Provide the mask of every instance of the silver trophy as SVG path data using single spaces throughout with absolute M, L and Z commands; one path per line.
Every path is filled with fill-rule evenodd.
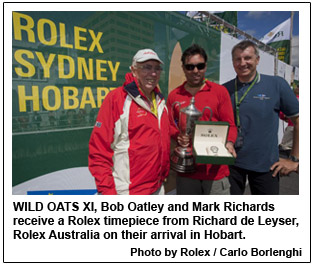
M 206 108 L 210 110 L 210 121 L 212 117 L 212 111 L 210 107 L 205 107 L 201 113 L 195 106 L 195 99 L 193 96 L 190 103 L 191 104 L 181 110 L 181 102 L 174 102 L 172 106 L 172 113 L 174 113 L 174 107 L 179 104 L 179 120 L 177 128 L 181 134 L 186 135 L 190 137 L 190 143 L 194 136 L 195 123 L 202 115 Z M 193 148 L 191 144 L 187 147 L 177 146 L 174 150 L 171 156 L 171 161 L 170 165 L 173 170 L 180 173 L 190 173 L 195 172 L 195 163 L 193 155 Z

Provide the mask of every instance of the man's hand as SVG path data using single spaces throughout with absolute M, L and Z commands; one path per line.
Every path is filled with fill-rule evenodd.
M 237 156 L 234 146 L 233 142 L 227 142 L 225 146 L 230 153 L 232 154 L 235 159 Z
M 185 135 L 179 134 L 177 138 L 178 144 L 183 147 L 188 147 L 190 143 L 190 137 L 187 135 Z
M 279 172 L 283 175 L 287 175 L 292 172 L 298 171 L 299 167 L 299 162 L 293 162 L 292 160 L 288 159 L 286 159 L 280 158 L 280 160 L 272 165 L 270 169 L 275 171 L 272 174 L 274 178 L 278 173 Z

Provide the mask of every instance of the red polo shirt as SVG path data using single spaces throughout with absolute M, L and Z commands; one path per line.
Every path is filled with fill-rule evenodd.
M 204 87 L 195 94 L 195 106 L 201 112 L 207 105 L 212 109 L 213 113 L 211 121 L 225 121 L 230 124 L 227 142 L 228 141 L 235 143 L 237 135 L 237 130 L 235 124 L 231 100 L 228 92 L 225 87 L 207 80 Z M 172 109 L 173 104 L 178 101 L 181 105 L 181 108 L 188 106 L 192 97 L 192 96 L 184 87 L 186 82 L 169 93 L 167 104 L 170 120 L 170 133 L 172 138 L 176 139 L 179 133 L 178 129 L 176 127 L 172 118 L 177 122 L 179 115 L 179 109 L 178 104 L 174 105 L 174 108 Z M 179 173 L 181 175 L 195 179 L 208 180 L 219 180 L 229 175 L 229 170 L 227 165 L 198 164 L 197 167 L 197 171 L 194 173 L 183 174 Z M 210 113 L 209 110 L 205 110 L 200 120 L 208 121 L 210 117 Z

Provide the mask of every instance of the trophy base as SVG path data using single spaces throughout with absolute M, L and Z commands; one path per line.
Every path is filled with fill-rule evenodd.
M 196 171 L 194 158 L 192 152 L 192 148 L 188 147 L 186 148 L 180 147 L 176 147 L 173 152 L 171 156 L 171 161 L 170 165 L 171 169 L 177 172 L 182 173 L 193 173 Z

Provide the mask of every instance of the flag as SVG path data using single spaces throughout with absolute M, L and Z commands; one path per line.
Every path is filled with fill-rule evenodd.
M 288 64 L 290 63 L 290 39 L 291 31 L 290 33 L 291 24 L 291 20 L 290 18 L 285 21 L 273 29 L 262 38 L 261 37 L 260 41 L 276 49 L 278 53 L 278 59 Z

